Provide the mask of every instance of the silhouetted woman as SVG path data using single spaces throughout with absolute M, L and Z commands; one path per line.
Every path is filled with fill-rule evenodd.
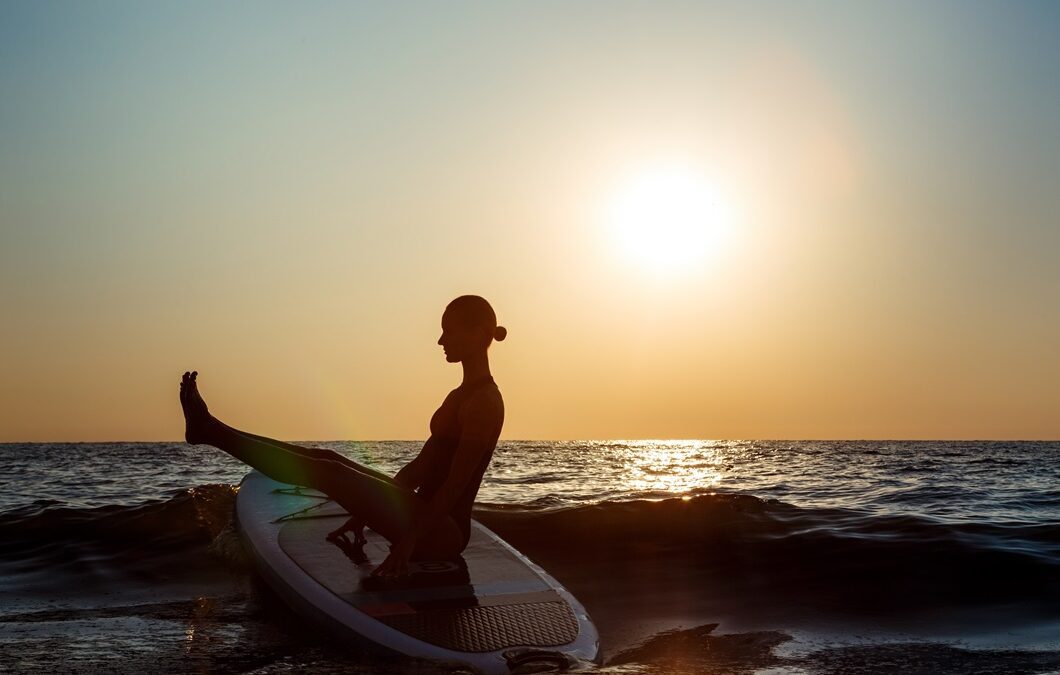
M 391 543 L 390 554 L 372 574 L 394 577 L 408 573 L 407 562 L 412 558 L 443 558 L 458 555 L 469 542 L 471 508 L 501 431 L 504 415 L 503 400 L 489 370 L 487 350 L 493 340 L 504 340 L 507 329 L 497 325 L 495 313 L 485 298 L 466 294 L 451 301 L 442 314 L 440 344 L 448 362 L 461 362 L 463 370 L 462 385 L 449 393 L 430 421 L 430 436 L 417 456 L 392 478 L 327 449 L 307 448 L 236 430 L 212 416 L 197 389 L 197 372 L 185 372 L 180 386 L 180 398 L 186 421 L 186 441 L 191 444 L 208 444 L 225 451 L 277 481 L 319 489 Z

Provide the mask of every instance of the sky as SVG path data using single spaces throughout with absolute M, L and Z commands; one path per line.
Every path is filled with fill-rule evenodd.
M 437 345 L 444 305 L 465 292 L 487 297 L 509 337 L 490 348 L 491 369 L 507 404 L 503 439 L 767 438 L 772 439 L 1060 439 L 1060 31 L 1060 6 L 1045 2 L 730 3 L 262 3 L 3 2 L 0 14 L 0 441 L 169 440 L 184 433 L 177 393 L 181 372 L 195 369 L 210 411 L 232 426 L 282 439 L 424 439 L 432 412 L 462 376 Z

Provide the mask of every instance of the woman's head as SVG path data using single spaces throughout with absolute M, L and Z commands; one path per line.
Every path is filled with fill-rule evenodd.
M 506 338 L 507 330 L 502 326 L 498 326 L 494 310 L 484 298 L 474 295 L 464 295 L 456 298 L 447 305 L 442 317 L 442 334 L 438 341 L 443 347 L 448 361 L 453 362 L 463 361 L 467 356 L 480 351 L 484 352 L 494 340 L 500 341 Z

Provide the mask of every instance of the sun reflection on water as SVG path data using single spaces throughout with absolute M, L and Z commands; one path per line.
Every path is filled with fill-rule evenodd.
M 663 492 L 679 494 L 714 487 L 722 480 L 720 453 L 714 441 L 645 440 L 641 441 L 626 441 L 624 455 L 628 470 L 627 487 L 632 490 L 647 492 Z

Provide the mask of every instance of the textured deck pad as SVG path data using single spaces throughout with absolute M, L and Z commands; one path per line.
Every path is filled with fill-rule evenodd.
M 324 502 L 303 515 L 313 517 L 290 519 L 279 531 L 279 545 L 300 567 L 330 591 L 369 616 L 412 637 L 451 649 L 479 653 L 516 646 L 546 647 L 566 644 L 578 637 L 578 623 L 568 603 L 539 576 L 486 531 L 473 522 L 469 544 L 458 559 L 409 562 L 410 576 L 395 580 L 372 578 L 369 573 L 389 554 L 389 544 L 383 537 L 366 528 L 367 543 L 362 547 L 339 546 L 326 540 L 326 535 L 343 523 L 348 514 L 333 502 Z

